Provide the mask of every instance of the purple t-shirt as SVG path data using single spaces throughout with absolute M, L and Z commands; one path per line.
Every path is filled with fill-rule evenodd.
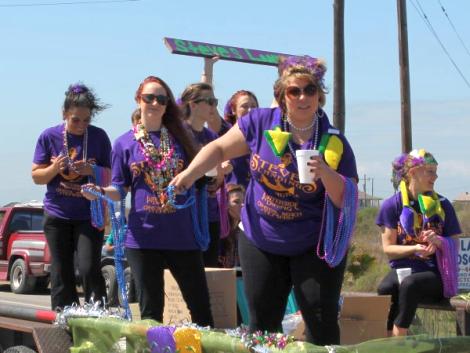
M 295 159 L 288 147 L 282 157 L 277 157 L 271 149 L 263 134 L 264 130 L 270 130 L 281 121 L 281 112 L 279 108 L 252 109 L 249 114 L 238 120 L 239 127 L 245 137 L 248 146 L 251 152 L 250 164 L 251 176 L 246 195 L 245 206 L 242 210 L 242 221 L 246 235 L 257 247 L 271 253 L 290 256 L 299 254 L 311 250 L 317 244 L 321 226 L 325 192 L 323 184 L 319 180 L 313 184 L 300 184 Z M 337 171 L 345 177 L 357 178 L 355 157 L 349 144 L 343 135 L 338 135 L 344 145 L 344 151 Z M 331 127 L 326 114 L 319 121 L 319 137 Z M 302 147 L 291 143 L 294 150 Z
M 184 250 L 194 250 L 199 248 L 196 242 L 190 208 L 178 209 L 167 209 L 161 207 L 156 194 L 152 190 L 149 183 L 150 177 L 145 169 L 147 164 L 139 144 L 135 139 L 131 130 L 118 137 L 114 144 L 112 154 L 112 182 L 123 187 L 127 187 L 131 193 L 131 207 L 128 217 L 128 222 L 125 246 L 130 248 L 149 249 Z M 178 173 L 185 168 L 187 164 L 186 158 L 183 150 L 179 143 L 172 139 L 175 143 L 175 151 L 178 156 Z M 149 134 L 155 146 L 160 146 L 160 132 L 149 132 Z M 183 204 L 187 197 L 179 194 L 176 199 L 177 204 Z
M 232 172 L 226 175 L 225 180 L 226 184 L 236 184 L 244 186 L 246 190 L 251 177 L 249 162 L 250 164 L 250 158 L 248 154 L 247 156 L 243 156 L 230 160 L 233 168 Z
M 401 191 L 383 201 L 375 222 L 379 226 L 397 230 L 397 245 L 413 245 L 417 244 L 416 238 L 412 236 L 407 235 L 399 223 L 399 219 L 403 208 L 401 196 Z M 446 237 L 456 235 L 461 233 L 460 226 L 452 205 L 446 198 L 438 195 L 443 209 L 445 213 L 445 221 L 443 226 L 438 224 L 431 225 L 437 234 Z M 414 255 L 409 257 L 389 261 L 391 268 L 412 268 L 412 272 L 419 272 L 431 270 L 438 271 L 435 256 L 424 259 Z M 420 211 L 418 202 L 410 201 L 410 205 L 419 213 Z M 423 218 L 419 216 L 420 226 L 422 226 Z
M 84 198 L 81 193 L 81 185 L 87 183 L 89 180 L 88 176 L 81 176 L 70 169 L 60 173 L 47 184 L 47 189 L 44 200 L 44 207 L 47 214 L 64 219 L 83 220 L 91 219 L 90 206 L 89 201 Z M 33 163 L 49 165 L 52 158 L 56 157 L 62 152 L 64 155 L 64 123 L 56 126 L 49 128 L 42 132 L 38 139 L 35 150 L 33 159 Z M 87 150 L 86 158 L 88 163 L 95 164 L 102 167 L 110 168 L 111 152 L 111 143 L 106 133 L 103 129 L 90 125 L 88 127 Z M 83 160 L 84 135 L 75 135 L 67 133 L 68 154 L 73 161 Z
M 189 129 L 193 134 L 197 142 L 202 146 L 206 145 L 212 141 L 218 138 L 217 134 L 211 130 L 205 127 L 200 131 L 196 131 L 189 127 Z M 208 216 L 209 222 L 219 222 L 220 220 L 219 210 L 217 198 L 215 193 L 208 196 Z

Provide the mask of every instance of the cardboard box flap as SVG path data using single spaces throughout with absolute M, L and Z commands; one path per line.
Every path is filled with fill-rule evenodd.
M 341 318 L 355 320 L 382 321 L 386 322 L 388 315 L 391 299 L 391 295 L 375 296 L 353 296 L 345 295 L 343 298 L 343 302 L 341 310 Z

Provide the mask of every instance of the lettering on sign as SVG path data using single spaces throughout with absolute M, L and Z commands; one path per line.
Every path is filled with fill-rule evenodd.
M 459 244 L 458 265 L 459 269 L 458 280 L 458 290 L 466 290 L 470 289 L 470 237 L 460 237 L 459 240 Z
M 273 66 L 277 66 L 281 56 L 285 57 L 293 55 L 252 49 L 247 49 L 223 45 L 206 43 L 194 41 L 179 39 L 164 37 L 164 43 L 173 54 L 187 55 L 190 56 L 210 57 L 219 56 L 221 59 L 226 60 L 235 61 Z

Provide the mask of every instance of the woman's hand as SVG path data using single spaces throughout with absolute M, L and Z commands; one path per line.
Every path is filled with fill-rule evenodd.
M 221 167 L 223 175 L 225 175 L 230 174 L 233 170 L 233 166 L 231 162 L 229 161 L 224 161 L 221 165 Z
M 428 229 L 428 230 L 423 231 L 420 236 L 421 238 L 422 236 L 423 241 L 428 242 L 428 243 L 433 245 L 438 248 L 440 248 L 442 244 L 442 242 L 437 233 L 432 229 Z
M 432 256 L 436 251 L 436 246 L 433 244 L 424 245 L 422 244 L 416 244 L 415 247 L 415 254 L 420 257 L 425 258 Z
M 81 194 L 88 200 L 92 201 L 97 199 L 98 197 L 95 195 L 87 191 L 88 190 L 93 190 L 98 193 L 102 193 L 102 188 L 92 183 L 90 183 L 82 185 Z
M 64 171 L 67 167 L 67 156 L 60 154 L 57 156 L 55 156 L 51 158 L 51 165 L 53 169 L 56 173 L 57 174 L 60 172 Z
M 310 161 L 306 164 L 310 167 L 310 172 L 314 173 L 315 177 L 314 180 L 323 179 L 333 171 L 324 161 L 322 156 L 318 155 L 320 156 L 312 156 Z
M 171 181 L 169 185 L 173 185 L 175 188 L 175 193 L 180 194 L 181 194 L 185 192 L 190 189 L 193 184 L 194 184 L 195 180 L 194 176 L 186 169 L 174 177 L 172 181 Z

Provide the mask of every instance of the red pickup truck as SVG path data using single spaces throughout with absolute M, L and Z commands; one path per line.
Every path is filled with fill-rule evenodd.
M 9 280 L 13 292 L 21 294 L 30 292 L 39 287 L 45 288 L 48 284 L 50 264 L 50 254 L 43 231 L 43 216 L 44 216 L 42 204 L 37 202 L 32 202 L 28 203 L 13 203 L 0 208 L 0 280 Z

